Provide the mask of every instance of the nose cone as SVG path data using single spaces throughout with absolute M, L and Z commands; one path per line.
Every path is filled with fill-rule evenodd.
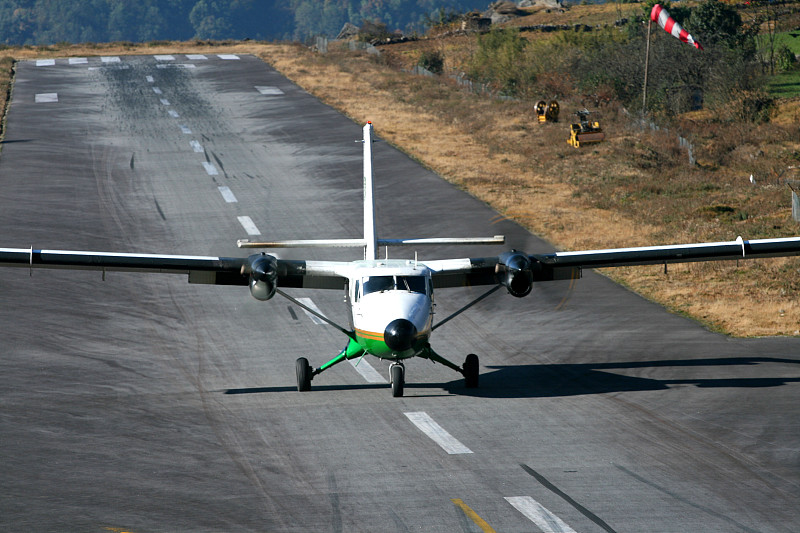
M 417 328 L 409 320 L 403 319 L 396 319 L 387 326 L 384 333 L 384 339 L 388 347 L 393 351 L 400 352 L 410 349 L 417 335 Z

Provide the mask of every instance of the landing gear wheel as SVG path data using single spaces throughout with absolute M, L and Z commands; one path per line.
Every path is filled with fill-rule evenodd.
M 390 367 L 390 373 L 392 392 L 392 397 L 402 397 L 404 390 L 404 366 L 399 363 L 393 363 Z
M 477 354 L 468 354 L 463 365 L 463 373 L 465 380 L 465 388 L 477 388 L 479 381 L 479 362 Z
M 299 392 L 309 391 L 311 388 L 311 383 L 312 371 L 307 359 L 303 357 L 296 359 L 297 388 Z

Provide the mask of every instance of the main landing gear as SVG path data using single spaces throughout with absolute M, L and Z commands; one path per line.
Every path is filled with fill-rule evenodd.
M 476 354 L 468 354 L 461 368 L 431 351 L 426 358 L 445 365 L 462 374 L 465 381 L 465 387 L 469 389 L 477 388 L 479 383 L 479 360 Z M 296 361 L 297 388 L 299 392 L 311 391 L 311 381 L 315 375 L 330 367 L 331 365 L 314 370 L 305 357 L 300 357 Z M 390 363 L 389 373 L 391 388 L 393 397 L 402 397 L 404 393 L 405 369 L 402 362 L 397 361 Z

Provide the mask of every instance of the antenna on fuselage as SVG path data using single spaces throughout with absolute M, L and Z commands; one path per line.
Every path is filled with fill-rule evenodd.
M 364 257 L 365 260 L 377 260 L 377 239 L 375 227 L 372 156 L 371 148 L 372 144 L 371 134 L 373 127 L 371 121 L 368 121 L 363 128 L 363 176 L 364 198 L 364 241 L 365 246 Z

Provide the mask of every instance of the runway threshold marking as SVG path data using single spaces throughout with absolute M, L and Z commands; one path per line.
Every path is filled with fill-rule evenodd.
M 418 428 L 449 454 L 473 454 L 471 450 L 456 439 L 436 422 L 425 412 L 405 412 L 405 416 Z
M 58 97 L 57 93 L 40 93 L 35 95 L 35 103 L 58 103 Z
M 461 509 L 461 511 L 477 525 L 485 533 L 497 533 L 494 529 L 474 511 L 468 506 L 460 499 L 451 499 L 451 502 Z
M 531 497 L 524 496 L 518 497 L 505 497 L 504 499 L 540 528 L 543 533 L 577 533 L 570 526 Z
M 273 86 L 254 86 L 255 88 L 260 94 L 268 96 L 277 96 L 285 94 L 280 88 Z
M 261 235 L 260 231 L 249 216 L 238 216 L 237 218 L 240 223 L 248 234 L 253 236 L 257 235 Z

